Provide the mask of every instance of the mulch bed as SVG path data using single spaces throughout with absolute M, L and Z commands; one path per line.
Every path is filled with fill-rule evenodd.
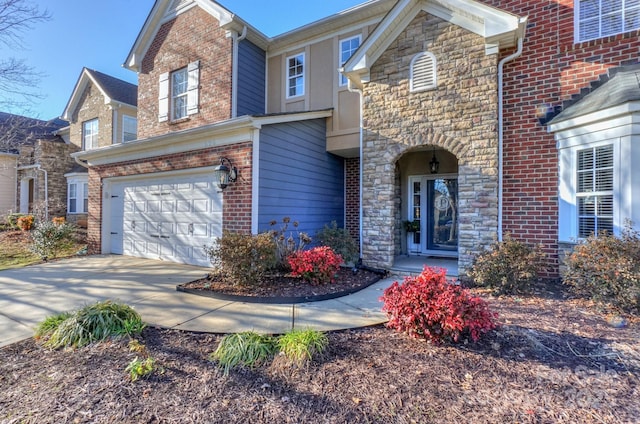
M 177 286 L 177 290 L 201 295 L 229 299 L 236 297 L 248 302 L 277 303 L 316 301 L 342 296 L 358 291 L 380 280 L 385 274 L 362 268 L 355 271 L 351 268 L 341 267 L 337 272 L 334 282 L 325 284 L 312 284 L 304 281 L 300 278 L 286 274 L 276 273 L 269 275 L 261 281 L 248 285 L 239 285 L 229 279 L 214 273 L 205 278 Z
M 277 362 L 254 369 L 234 369 L 227 377 L 208 357 L 223 336 L 147 328 L 140 339 L 164 370 L 131 384 L 123 370 L 136 354 L 129 351 L 125 340 L 107 342 L 74 351 L 47 351 L 30 339 L 0 350 L 0 423 L 141 423 L 311 423 L 464 423 L 635 423 L 640 415 L 640 323 L 635 319 L 610 315 L 585 300 L 567 298 L 558 292 L 542 290 L 531 296 L 493 297 L 477 290 L 500 315 L 501 327 L 476 343 L 435 346 L 394 332 L 381 326 L 329 333 L 330 346 L 324 357 L 301 369 L 283 367 Z

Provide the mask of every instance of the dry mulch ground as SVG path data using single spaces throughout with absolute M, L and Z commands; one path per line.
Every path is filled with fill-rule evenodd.
M 499 314 L 502 327 L 477 343 L 464 343 L 457 346 L 434 346 L 387 329 L 382 326 L 330 333 L 328 354 L 302 370 L 273 364 L 255 369 L 235 369 L 226 378 L 218 367 L 206 359 L 221 339 L 221 335 L 188 333 L 147 327 L 141 339 L 164 370 L 132 384 L 123 370 L 135 355 L 127 349 L 127 341 L 113 341 L 74 351 L 47 351 L 30 339 L 0 350 L 0 423 L 61 423 L 65 422 L 118 423 L 408 423 L 592 423 L 633 423 L 640 417 L 640 322 L 628 319 L 622 327 L 618 318 L 606 315 L 591 304 L 544 291 L 532 296 L 494 298 L 483 294 Z

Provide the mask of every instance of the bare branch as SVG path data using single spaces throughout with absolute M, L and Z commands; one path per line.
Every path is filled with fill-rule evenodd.
M 22 41 L 22 37 L 25 32 L 33 28 L 34 24 L 50 20 L 52 15 L 46 9 L 42 11 L 36 6 L 25 0 L 0 0 L 0 43 L 12 49 L 23 47 Z

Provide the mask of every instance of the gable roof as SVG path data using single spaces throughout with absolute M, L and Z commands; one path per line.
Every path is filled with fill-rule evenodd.
M 180 14 L 196 6 L 200 7 L 219 21 L 219 27 L 242 34 L 246 27 L 246 37 L 253 43 L 266 50 L 269 38 L 215 1 L 209 0 L 156 0 L 156 1 L 135 41 L 133 46 L 123 65 L 126 68 L 137 72 L 141 70 L 142 61 L 161 26 L 165 23 L 173 19 Z
M 135 85 L 111 76 L 85 67 L 82 71 L 71 96 L 63 113 L 62 117 L 67 120 L 70 120 L 74 111 L 78 105 L 87 86 L 91 83 L 95 85 L 104 97 L 105 104 L 122 104 L 137 107 L 137 86 Z
M 596 84 L 596 88 L 579 97 L 548 123 L 551 133 L 581 124 L 577 121 L 589 121 L 591 116 L 593 120 L 606 119 L 611 119 L 612 115 L 629 113 L 640 109 L 640 104 L 633 107 L 624 107 L 640 100 L 640 65 L 631 65 L 611 69 L 607 75 L 600 78 Z
M 50 140 L 61 141 L 55 134 L 59 129 L 68 125 L 67 122 L 57 118 L 48 121 L 2 112 L 0 112 L 0 132 L 2 133 L 0 137 L 0 150 L 4 150 L 26 144 L 32 144 L 37 140 Z
M 368 79 L 369 71 L 371 67 L 391 44 L 418 14 L 423 11 L 438 17 L 446 21 L 466 29 L 485 38 L 486 54 L 495 54 L 501 49 L 515 46 L 519 37 L 524 37 L 527 19 L 508 13 L 473 0 L 399 0 L 355 53 L 343 66 L 342 71 L 352 81 L 358 86 Z

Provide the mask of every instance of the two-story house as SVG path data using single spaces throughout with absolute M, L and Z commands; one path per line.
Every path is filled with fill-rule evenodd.
M 495 1 L 491 4 L 470 0 L 375 0 L 271 38 L 212 0 L 157 0 L 124 64 L 139 75 L 138 139 L 129 143 L 107 146 L 73 155 L 89 167 L 89 245 L 92 253 L 118 253 L 207 265 L 202 248 L 224 229 L 255 233 L 269 228 L 269 222 L 289 215 L 300 221 L 302 230 L 312 233 L 334 219 L 359 239 L 364 264 L 389 268 L 398 254 L 456 257 L 462 274 L 478 252 L 508 231 L 524 241 L 541 242 L 557 266 L 559 243 L 585 233 L 566 229 L 605 229 L 607 208 L 590 208 L 592 198 L 607 203 L 610 194 L 578 190 L 575 182 L 590 172 L 596 178 L 609 178 L 598 146 L 585 146 L 563 122 L 582 123 L 575 117 L 591 107 L 572 112 L 570 106 L 550 123 L 557 134 L 561 153 L 567 147 L 572 153 L 561 156 L 545 126 L 566 101 L 608 69 L 635 60 L 637 49 L 632 6 L 619 12 L 596 8 L 589 2 Z M 633 219 L 639 208 L 620 209 L 614 193 L 612 227 L 617 232 L 623 216 Z M 620 15 L 625 23 L 605 30 L 601 26 Z M 402 222 L 417 221 L 418 230 L 406 234 Z M 591 132 L 609 131 L 600 120 Z M 588 148 L 597 159 L 588 164 Z
M 126 143 L 137 139 L 137 86 L 127 82 L 91 69 L 83 68 L 62 116 L 70 124 L 58 133 L 79 151 L 89 151 L 107 146 Z M 78 162 L 63 175 L 66 179 L 67 193 L 66 201 L 67 219 L 83 227 L 87 227 L 88 201 L 89 196 L 88 171 L 84 165 Z

